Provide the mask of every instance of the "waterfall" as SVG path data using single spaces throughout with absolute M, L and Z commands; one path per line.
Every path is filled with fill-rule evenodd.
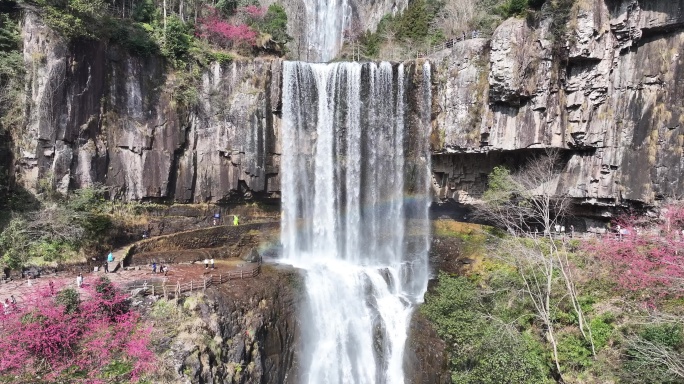
M 358 63 L 311 64 L 285 61 L 283 70 L 282 227 L 283 260 L 305 270 L 308 311 L 303 315 L 305 352 L 303 364 L 304 382 L 311 384 L 366 383 L 404 383 L 403 354 L 411 312 L 422 299 L 427 287 L 427 253 L 429 245 L 429 224 L 428 220 L 430 169 L 429 133 L 430 111 L 430 67 L 428 62 L 421 67 L 422 79 L 412 76 L 412 81 L 420 83 L 418 112 L 407 105 L 407 78 L 404 65 Z
M 342 45 L 344 30 L 348 24 L 348 19 L 350 15 L 349 6 L 347 0 L 312 0 L 304 2 L 306 9 L 307 29 L 306 34 L 308 46 L 307 45 L 306 60 L 314 62 L 326 62 L 331 60 L 336 56 Z

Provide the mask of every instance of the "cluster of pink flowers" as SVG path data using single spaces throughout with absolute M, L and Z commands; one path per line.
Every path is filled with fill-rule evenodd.
M 39 289 L 23 299 L 19 305 L 0 315 L 0 374 L 25 375 L 40 375 L 43 379 L 56 381 L 67 379 L 71 382 L 80 382 L 72 376 L 74 372 L 85 372 L 90 378 L 81 380 L 87 383 L 100 383 L 103 371 L 110 363 L 116 361 L 131 364 L 130 380 L 134 382 L 144 373 L 150 371 L 154 367 L 155 356 L 149 346 L 149 330 L 141 325 L 139 314 L 129 309 L 126 298 L 108 282 L 101 284 L 99 292 L 94 285 L 80 288 L 82 300 L 68 304 L 61 300 L 64 290 L 54 296 L 49 288 Z
M 197 30 L 196 33 L 198 37 L 204 38 L 217 45 L 227 48 L 237 45 L 246 44 L 251 45 L 255 45 L 258 33 L 248 25 L 243 23 L 234 24 L 222 19 L 219 12 L 214 7 L 206 7 L 206 16 L 198 20 Z M 261 12 L 259 11 L 251 10 L 248 12 Z
M 684 291 L 684 207 L 672 205 L 663 210 L 663 217 L 656 221 L 651 221 L 632 216 L 620 218 L 613 223 L 615 234 L 594 242 L 589 242 L 584 246 L 587 251 L 596 255 L 601 260 L 608 261 L 608 267 L 613 269 L 616 282 L 623 289 L 635 291 L 639 290 L 659 296 L 666 295 L 680 296 Z
M 267 12 L 267 8 L 260 7 L 253 5 L 248 5 L 250 6 L 243 7 L 238 9 L 238 13 L 241 13 L 253 19 L 258 20 L 256 19 L 261 19 L 265 16 Z

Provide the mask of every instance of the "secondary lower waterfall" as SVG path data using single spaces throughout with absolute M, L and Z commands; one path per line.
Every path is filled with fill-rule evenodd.
M 282 179 L 282 240 L 284 261 L 306 270 L 306 290 L 309 310 L 303 317 L 306 323 L 305 332 L 304 382 L 311 384 L 364 383 L 404 383 L 403 357 L 409 320 L 415 304 L 421 302 L 427 287 L 428 270 L 429 226 L 428 218 L 430 171 L 429 133 L 430 117 L 430 63 L 405 68 L 402 64 L 351 63 L 315 64 L 285 61 L 283 70 Z M 408 95 L 407 88 L 416 89 L 419 94 Z

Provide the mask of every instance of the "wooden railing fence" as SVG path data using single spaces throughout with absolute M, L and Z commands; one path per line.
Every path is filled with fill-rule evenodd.
M 128 289 L 133 295 L 136 291 L 143 294 L 162 295 L 166 298 L 170 296 L 175 297 L 180 297 L 183 293 L 192 292 L 204 291 L 209 287 L 225 283 L 232 280 L 257 277 L 261 271 L 261 262 L 253 268 L 246 270 L 233 271 L 216 275 L 211 275 L 200 280 L 192 280 L 188 282 L 181 283 L 180 281 L 174 284 L 167 284 L 164 282 L 161 284 L 146 284 L 134 286 L 129 286 Z
M 463 37 L 449 39 L 444 41 L 441 43 L 431 46 L 425 51 L 420 51 L 416 53 L 416 58 L 421 58 L 426 57 L 441 50 L 453 48 L 456 43 L 462 41 L 481 37 L 481 33 L 478 31 L 473 31 L 463 35 Z

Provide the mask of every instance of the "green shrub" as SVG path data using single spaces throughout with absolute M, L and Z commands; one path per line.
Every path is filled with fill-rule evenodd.
M 63 261 L 75 255 L 75 250 L 77 247 L 73 244 L 65 241 L 51 240 L 42 240 L 29 243 L 28 247 L 27 254 L 30 259 L 42 260 L 46 262 L 50 262 Z
M 212 54 L 213 60 L 221 64 L 231 63 L 234 59 L 233 55 L 229 53 L 218 51 L 214 52 L 212 52 Z
M 399 36 L 411 39 L 420 39 L 425 37 L 429 32 L 431 17 L 427 9 L 427 5 L 425 0 L 414 0 L 399 18 Z
M 490 327 L 484 343 L 469 354 L 461 354 L 460 364 L 456 364 L 456 369 L 452 371 L 452 383 L 475 384 L 523 383 L 536 384 L 548 383 L 552 381 L 547 377 L 542 350 L 537 342 L 529 338 L 513 337 L 503 329 L 499 330 Z
M 0 98 L 0 136 L 9 131 L 12 127 L 20 125 L 23 112 L 21 98 L 23 86 L 24 64 L 22 53 L 20 49 L 21 37 L 18 23 L 6 14 L 0 14 L 0 89 L 4 90 Z M 3 167 L 2 172 L 3 177 L 0 181 L 0 192 L 3 196 L 9 186 L 7 169 Z M 0 138 L 0 140 L 7 140 L 4 138 Z
M 142 0 L 135 5 L 132 16 L 135 21 L 145 23 L 150 23 L 158 16 L 158 11 L 154 4 L 152 0 Z
M 157 43 L 152 36 L 153 28 L 148 24 L 123 22 L 119 20 L 111 20 L 110 35 L 110 39 L 124 48 L 130 53 L 144 57 L 159 53 L 160 49 Z
M 43 18 L 47 25 L 68 39 L 83 37 L 97 38 L 101 37 L 99 32 L 103 26 L 103 22 L 107 19 L 106 10 L 106 3 L 102 0 L 66 0 L 62 1 L 46 0 L 36 0 L 37 4 L 43 8 Z
M 528 7 L 528 0 L 510 0 L 503 6 L 504 17 L 518 16 L 522 15 L 527 11 Z
M 590 324 L 595 349 L 598 351 L 605 347 L 610 339 L 613 335 L 615 331 L 614 323 L 615 319 L 611 313 L 606 313 L 591 319 Z
M 558 348 L 559 362 L 561 367 L 568 368 L 575 370 L 582 370 L 592 365 L 592 353 L 591 348 L 581 335 L 571 334 L 566 333 L 558 335 Z
M 133 368 L 132 364 L 126 361 L 114 360 L 107 365 L 104 369 L 102 374 L 105 379 L 119 379 L 128 375 L 132 372 Z
M 78 212 L 100 212 L 106 201 L 105 199 L 107 192 L 106 186 L 96 185 L 91 187 L 83 188 L 70 192 L 67 198 L 67 207 Z
M 682 332 L 682 326 L 679 324 L 665 324 L 650 325 L 644 328 L 640 333 L 640 335 L 643 339 L 653 343 L 659 345 L 674 349 L 680 349 L 684 342 L 684 336 Z
M 74 313 L 79 310 L 80 300 L 80 296 L 78 292 L 73 288 L 65 288 L 58 292 L 56 299 L 56 301 L 59 305 L 63 305 L 65 308 L 65 313 Z
M 280 4 L 271 4 L 268 9 L 263 21 L 260 26 L 260 31 L 270 34 L 274 41 L 280 44 L 285 44 L 293 39 L 287 33 L 287 24 L 288 18 L 285 10 Z
M 177 73 L 176 83 L 174 83 L 173 94 L 174 99 L 180 106 L 190 107 L 196 105 L 199 100 L 199 96 L 197 88 L 199 73 L 196 67 L 194 71 L 182 71 Z
M 162 46 L 162 53 L 167 57 L 174 59 L 181 59 L 185 57 L 190 48 L 192 37 L 187 26 L 176 16 L 167 17 L 167 26 L 165 35 Z
M 498 316 L 510 297 L 503 293 L 482 294 L 478 286 L 466 277 L 450 277 L 443 273 L 439 277 L 439 283 L 434 292 L 428 295 L 421 311 L 436 327 L 437 332 L 447 343 L 451 357 L 450 362 L 453 383 L 496 384 L 505 382 L 538 384 L 548 382 L 543 350 L 539 344 L 528 336 L 519 333 L 505 325 L 506 320 L 499 322 L 491 316 Z

